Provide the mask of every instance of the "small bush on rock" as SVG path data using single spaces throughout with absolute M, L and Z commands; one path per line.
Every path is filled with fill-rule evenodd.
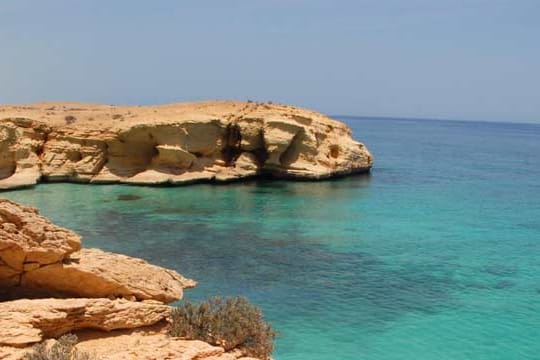
M 245 355 L 265 359 L 269 358 L 274 348 L 273 341 L 277 334 L 268 323 L 264 321 L 261 310 L 243 297 L 230 298 L 225 300 L 219 297 L 215 297 L 198 304 L 187 302 L 173 310 L 171 314 L 171 325 L 169 335 L 192 340 L 201 340 L 211 344 L 221 346 L 227 351 L 238 349 L 242 350 Z
M 78 341 L 77 335 L 67 334 L 61 337 L 51 346 L 47 346 L 46 342 L 44 342 L 34 345 L 32 351 L 25 354 L 24 360 L 92 360 L 93 358 L 88 354 L 83 352 L 79 352 L 75 347 Z
M 76 122 L 76 118 L 74 116 L 70 115 L 69 115 L 65 117 L 65 120 L 66 124 L 70 125 Z

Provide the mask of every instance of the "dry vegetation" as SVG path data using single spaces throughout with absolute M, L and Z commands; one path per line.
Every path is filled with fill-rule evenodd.
M 227 351 L 238 349 L 242 350 L 245 355 L 265 359 L 269 359 L 274 347 L 273 342 L 277 334 L 268 323 L 264 321 L 261 310 L 256 306 L 250 303 L 244 297 L 238 297 L 227 299 L 216 297 L 198 304 L 187 302 L 172 310 L 170 335 L 187 339 L 200 340 L 216 345 L 221 346 Z
M 78 341 L 77 335 L 67 334 L 59 338 L 54 344 L 50 346 L 45 342 L 34 345 L 33 349 L 24 355 L 24 360 L 97 360 L 96 358 L 86 353 L 78 351 L 75 347 Z
M 65 120 L 66 124 L 70 125 L 76 122 L 76 118 L 74 116 L 70 115 L 66 116 L 65 115 Z

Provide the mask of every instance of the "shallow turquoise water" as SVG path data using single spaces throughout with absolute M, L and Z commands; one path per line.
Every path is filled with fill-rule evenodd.
M 377 164 L 371 175 L 326 182 L 254 182 L 221 186 L 205 185 L 171 188 L 50 184 L 0 195 L 37 207 L 56 222 L 82 233 L 86 247 L 97 247 L 144 258 L 156 264 L 170 267 L 199 281 L 199 287 L 186 292 L 186 299 L 199 300 L 211 295 L 244 295 L 264 308 L 266 316 L 281 333 L 274 357 L 279 360 L 356 359 L 449 359 L 540 359 L 540 126 L 528 125 L 396 120 L 345 119 L 374 153 Z M 119 201 L 118 195 L 139 195 L 139 200 Z

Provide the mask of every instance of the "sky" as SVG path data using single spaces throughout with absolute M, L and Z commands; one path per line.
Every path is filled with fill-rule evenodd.
M 152 104 L 213 99 L 231 99 L 281 102 L 311 108 L 328 114 L 540 123 L 540 1 L 536 0 L 325 0 L 86 0 L 0 0 L 0 103 L 25 103 L 41 101 L 78 101 L 114 104 Z

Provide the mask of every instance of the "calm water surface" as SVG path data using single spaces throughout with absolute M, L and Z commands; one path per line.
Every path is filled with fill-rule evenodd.
M 204 185 L 170 188 L 46 184 L 33 189 L 1 193 L 6 197 L 39 207 L 45 216 L 84 235 L 84 245 L 129 254 L 178 271 L 199 281 L 198 288 L 187 291 L 185 299 L 200 300 L 212 295 L 244 295 L 264 309 L 267 318 L 281 332 L 275 355 L 276 360 L 361 359 L 377 360 L 540 359 L 540 126 L 531 125 L 347 118 L 357 137 L 367 144 L 375 155 L 376 165 L 371 175 L 324 182 L 254 182 L 222 186 Z M 119 201 L 119 195 L 135 195 L 140 199 Z

